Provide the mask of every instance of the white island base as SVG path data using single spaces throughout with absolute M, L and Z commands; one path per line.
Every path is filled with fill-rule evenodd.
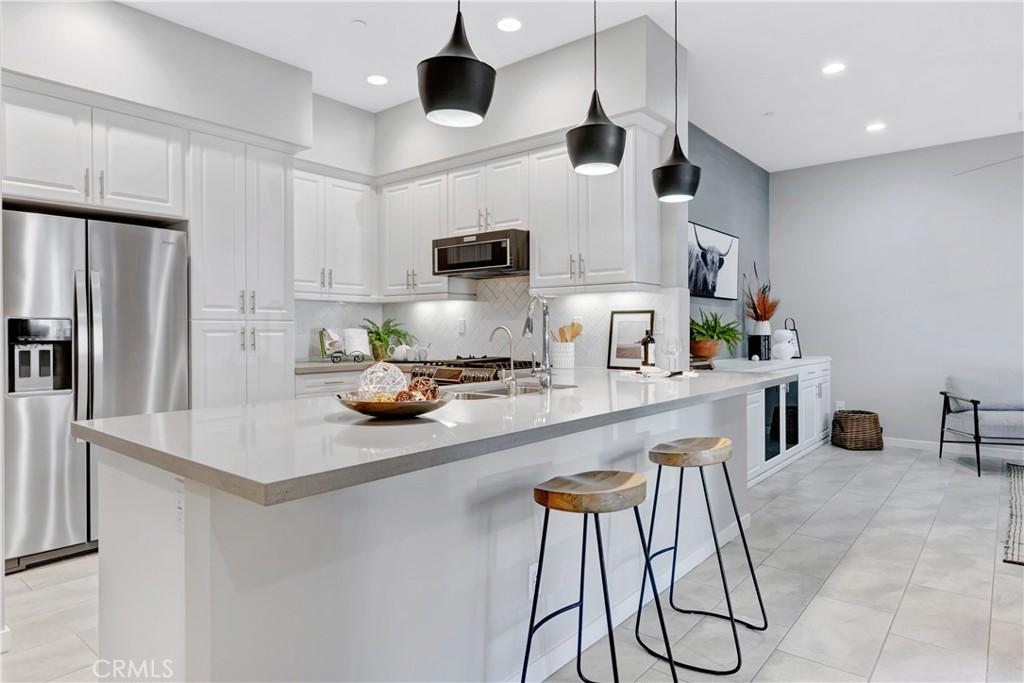
M 532 486 L 556 474 L 597 469 L 637 470 L 649 475 L 649 494 L 643 513 L 646 526 L 655 473 L 645 454 L 650 445 L 687 435 L 727 435 L 736 442 L 730 469 L 742 511 L 745 491 L 745 398 L 740 396 L 607 426 L 269 507 L 262 506 L 117 454 L 105 452 L 100 463 L 102 550 L 100 557 L 100 654 L 103 659 L 170 661 L 176 679 L 197 681 L 370 680 L 474 681 L 518 679 L 530 610 L 529 575 L 537 557 L 542 509 L 532 501 Z M 603 525 L 615 624 L 636 611 L 642 566 L 633 515 L 626 512 L 607 516 Z M 576 600 L 582 516 L 553 512 L 539 609 L 542 614 Z M 681 574 L 713 552 L 698 476 L 695 471 L 685 482 Z M 576 616 L 564 615 L 538 631 L 529 678 L 541 679 L 574 657 Z M 584 642 L 587 646 L 605 634 L 597 565 L 590 562 Z M 659 548 L 671 538 L 677 474 L 669 471 L 662 481 L 662 504 L 654 541 Z M 721 472 L 708 477 L 723 542 L 737 534 Z M 660 587 L 666 588 L 670 561 L 667 554 L 655 562 Z

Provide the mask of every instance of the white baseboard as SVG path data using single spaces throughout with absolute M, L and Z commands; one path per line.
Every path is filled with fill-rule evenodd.
M 0 632 L 0 654 L 8 652 L 10 650 L 12 643 L 12 633 L 9 626 L 4 625 L 3 629 Z
M 1010 460 L 1019 460 L 1024 458 L 1024 447 L 981 444 L 981 452 L 982 456 L 990 456 Z M 884 443 L 893 446 L 933 451 L 937 457 L 939 441 L 932 441 L 887 437 L 883 437 Z M 975 447 L 970 444 L 955 444 L 946 443 L 943 448 L 945 454 L 975 456 Z
M 576 638 L 573 634 L 543 654 L 530 662 L 530 680 L 544 680 L 576 657 Z M 677 580 L 690 571 L 715 552 L 713 540 L 709 537 L 701 546 L 684 557 L 680 557 L 677 562 Z M 612 605 L 612 622 L 615 628 L 636 614 L 639 597 L 639 585 L 637 590 L 626 598 Z M 603 612 L 599 612 L 583 629 L 583 649 L 587 648 L 607 636 L 607 630 Z M 739 536 L 739 528 L 735 522 L 719 531 L 719 538 L 722 545 Z M 655 573 L 660 591 L 664 591 L 669 585 L 668 581 L 671 568 L 669 563 L 668 569 Z M 748 528 L 751 522 L 750 514 L 741 515 L 740 521 L 744 528 Z M 653 601 L 653 594 L 649 589 L 645 605 Z M 518 672 L 507 681 L 518 681 L 522 672 Z M 667 605 L 663 604 L 663 609 L 670 609 Z

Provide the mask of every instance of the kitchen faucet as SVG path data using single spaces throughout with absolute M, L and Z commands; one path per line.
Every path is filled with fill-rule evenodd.
M 492 330 L 489 341 L 493 341 L 494 335 L 500 331 L 507 333 L 509 344 L 509 369 L 501 371 L 502 377 L 502 382 L 508 387 L 509 395 L 515 395 L 517 388 L 514 365 L 514 341 L 512 333 L 508 327 L 504 326 L 498 326 Z
M 547 389 L 551 387 L 552 375 L 550 361 L 550 325 L 548 300 L 542 295 L 533 295 L 529 302 L 527 315 L 523 330 L 523 337 L 532 337 L 533 331 L 533 315 L 537 302 L 542 305 L 542 357 L 540 367 L 536 367 L 536 353 L 533 352 L 534 361 L 531 375 L 536 376 L 541 387 Z

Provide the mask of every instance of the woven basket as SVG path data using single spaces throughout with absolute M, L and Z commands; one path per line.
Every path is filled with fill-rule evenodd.
M 883 450 L 882 430 L 878 415 L 872 412 L 859 410 L 840 410 L 833 414 L 831 444 L 850 450 Z

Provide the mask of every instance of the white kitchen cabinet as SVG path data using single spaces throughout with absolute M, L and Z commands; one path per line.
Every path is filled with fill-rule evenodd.
M 529 156 L 523 155 L 494 161 L 485 165 L 458 170 L 448 174 L 448 234 L 453 235 L 486 230 L 494 230 L 527 227 L 529 212 Z
M 189 160 L 190 198 L 189 244 L 190 250 L 191 313 L 193 319 L 222 320 L 243 320 L 246 315 L 246 168 L 244 144 L 212 136 L 194 133 L 191 137 Z
M 572 170 L 564 146 L 530 155 L 531 288 L 556 290 L 564 293 L 576 291 L 655 288 L 660 284 L 660 222 L 657 201 L 649 182 L 649 170 L 657 155 L 657 137 L 641 129 L 629 128 L 622 164 L 617 172 L 604 176 L 582 177 Z
M 578 227 L 579 209 L 578 197 L 579 181 L 572 167 L 565 146 L 532 153 L 529 162 L 530 184 L 530 288 L 546 288 L 572 286 L 576 285 L 579 231 Z
M 296 375 L 295 382 L 295 398 L 302 398 L 318 396 L 332 396 L 336 394 L 359 389 L 360 384 L 361 372 L 357 371 L 346 371 L 344 372 L 330 372 Z
M 246 205 L 247 229 L 246 280 L 249 287 L 248 319 L 287 321 L 294 317 L 293 239 L 293 186 L 291 157 L 277 152 L 251 146 L 246 146 Z
M 258 321 L 247 324 L 235 322 L 197 321 L 192 323 L 191 346 L 191 366 L 192 408 L 199 408 L 258 403 L 288 399 L 293 396 L 294 382 L 294 324 L 289 322 Z
M 4 194 L 9 196 L 99 207 L 133 213 L 184 218 L 186 214 L 185 152 L 188 133 L 183 129 L 149 120 L 13 88 L 4 88 Z
M 234 322 L 194 321 L 191 330 L 191 405 L 193 409 L 243 404 L 246 400 L 247 343 L 247 328 L 243 323 Z
M 81 104 L 13 88 L 2 89 L 3 105 L 3 195 L 65 203 L 88 204 L 92 197 L 92 108 Z
M 324 248 L 326 275 L 326 293 L 333 297 L 354 300 L 372 295 L 375 289 L 374 282 L 376 278 L 374 221 L 375 211 L 373 189 L 365 185 L 328 177 L 325 181 L 324 203 L 325 207 L 325 235 Z
M 376 280 L 374 217 L 374 193 L 370 186 L 306 172 L 294 171 L 294 210 L 295 254 L 294 277 L 296 295 L 301 298 L 364 301 L 374 293 Z
M 185 192 L 184 157 L 187 135 L 185 130 L 145 119 L 100 109 L 93 109 L 93 165 L 96 187 L 96 203 L 102 207 L 134 212 L 172 216 L 185 216 Z
M 246 399 L 249 404 L 293 399 L 295 343 L 294 336 L 294 324 L 289 322 L 258 321 L 250 323 L 248 330 L 248 342 L 249 346 L 246 358 Z
M 294 217 L 293 221 L 294 239 L 294 287 L 296 295 L 300 296 L 305 293 L 322 294 L 326 285 L 324 262 L 324 177 L 295 169 L 293 179 L 294 184 L 293 195 Z
M 747 394 L 746 400 L 747 414 L 746 418 L 747 434 L 747 458 L 748 472 L 751 476 L 763 469 L 765 462 L 765 443 L 766 433 L 764 427 L 764 411 L 765 390 L 759 390 Z
M 819 441 L 829 435 L 831 430 L 831 375 L 829 362 L 801 367 L 799 373 L 800 378 L 801 442 L 806 444 Z
M 386 187 L 381 190 L 380 270 L 382 274 L 382 296 L 387 297 L 400 297 L 404 300 L 452 298 L 463 298 L 475 296 L 475 283 L 464 278 L 433 275 L 433 240 L 445 236 L 447 229 L 448 206 L 447 175 L 428 177 Z

